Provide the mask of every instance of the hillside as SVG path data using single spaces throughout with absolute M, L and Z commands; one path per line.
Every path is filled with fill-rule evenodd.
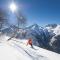
M 9 41 L 5 40 L 6 39 L 8 39 L 6 35 L 4 40 L 4 42 L 3 40 L 0 44 L 0 60 L 26 60 L 24 59 L 29 60 L 60 60 L 60 54 L 46 50 L 47 49 L 43 49 L 39 47 L 35 46 L 32 46 L 35 48 L 32 48 L 28 45 L 27 47 L 26 44 L 27 40 L 22 40 L 13 38 Z

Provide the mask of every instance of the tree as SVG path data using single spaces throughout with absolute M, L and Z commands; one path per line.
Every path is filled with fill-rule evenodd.
M 7 21 L 6 16 L 6 12 L 1 9 L 0 10 L 0 30 L 2 28 Z

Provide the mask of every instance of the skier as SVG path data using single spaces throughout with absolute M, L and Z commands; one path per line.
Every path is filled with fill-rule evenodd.
M 33 49 L 32 40 L 30 37 L 27 43 L 27 46 L 29 44 Z

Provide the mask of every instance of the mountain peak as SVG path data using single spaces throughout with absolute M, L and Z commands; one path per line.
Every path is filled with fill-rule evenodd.
M 57 27 L 57 24 L 49 24 L 47 25 L 46 26 L 46 27 L 50 27 L 55 28 Z

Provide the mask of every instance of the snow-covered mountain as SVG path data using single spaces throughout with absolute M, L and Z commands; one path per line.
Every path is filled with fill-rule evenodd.
M 23 29 L 24 28 L 20 28 L 18 32 L 17 30 L 19 29 L 15 26 L 11 26 L 7 28 L 2 30 L 2 34 L 7 34 L 5 35 L 11 36 L 15 33 L 16 34 L 15 38 L 22 39 L 27 39 L 32 38 L 33 42 L 33 46 L 34 45 L 47 49 L 60 53 L 60 46 L 59 48 L 60 40 L 60 25 L 54 24 L 49 24 L 44 27 L 42 27 L 36 24 L 32 25 Z
M 60 54 L 53 52 L 47 50 L 33 45 L 34 48 L 32 48 L 28 45 L 26 45 L 27 41 L 28 40 L 22 40 L 14 38 L 13 38 L 9 41 L 7 41 L 9 37 L 5 35 L 4 36 L 0 38 L 0 41 L 2 39 L 5 41 L 1 41 L 0 44 L 0 60 L 60 60 Z M 3 39 L 3 38 L 4 38 L 5 39 Z
M 51 39 L 50 41 L 50 45 L 53 49 L 54 51 L 60 53 L 60 25 L 54 24 L 52 24 L 45 27 L 47 28 L 49 32 L 51 32 L 55 34 Z
M 33 39 L 33 44 L 41 47 L 46 47 L 49 46 L 49 39 L 54 35 L 51 34 L 51 37 L 50 34 L 46 28 L 44 28 L 37 25 L 37 24 L 35 24 L 31 26 L 24 30 L 26 30 L 26 35 L 25 36 L 26 36 L 26 38 L 29 38 L 30 36 Z M 48 39 L 49 38 L 49 39 Z

